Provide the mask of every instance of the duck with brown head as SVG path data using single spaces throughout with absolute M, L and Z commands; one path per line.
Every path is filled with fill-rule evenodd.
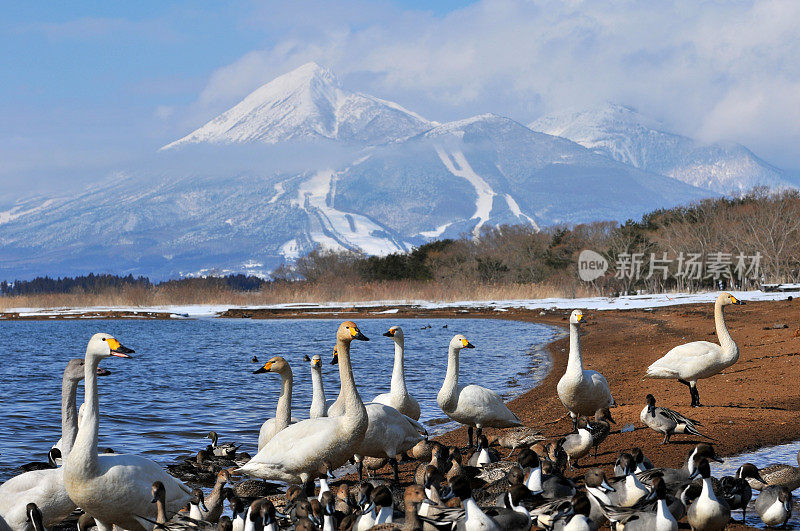
M 355 340 L 368 340 L 353 322 L 347 321 L 339 326 L 336 335 L 344 414 L 338 417 L 327 417 L 303 420 L 280 431 L 247 463 L 240 468 L 241 472 L 258 478 L 276 480 L 294 484 L 305 484 L 327 459 L 333 469 L 342 465 L 352 456 L 364 437 L 368 423 L 366 410 L 356 387 L 351 366 L 350 351 L 351 342 Z

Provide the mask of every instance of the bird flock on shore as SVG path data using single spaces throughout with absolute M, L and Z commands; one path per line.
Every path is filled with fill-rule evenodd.
M 731 510 L 741 510 L 743 520 L 754 490 L 759 491 L 754 510 L 767 526 L 784 526 L 793 511 L 792 491 L 800 486 L 800 467 L 778 464 L 759 469 L 747 462 L 732 476 L 713 478 L 710 464 L 721 461 L 710 442 L 695 443 L 680 468 L 655 467 L 639 447 L 620 453 L 612 470 L 590 467 L 578 475 L 579 460 L 595 452 L 612 432 L 614 400 L 607 380 L 600 372 L 584 369 L 579 329 L 586 319 L 579 309 L 569 316 L 569 355 L 566 369 L 557 386 L 558 397 L 572 420 L 572 431 L 548 440 L 539 429 L 525 426 L 496 393 L 480 385 L 460 383 L 459 354 L 474 347 L 464 335 L 455 335 L 448 345 L 447 370 L 436 402 L 447 417 L 467 427 L 467 446 L 447 446 L 430 438 L 420 419 L 421 409 L 404 381 L 404 330 L 394 325 L 384 334 L 394 342 L 394 362 L 390 391 L 365 404 L 358 391 L 351 366 L 351 343 L 369 340 L 354 322 L 346 321 L 338 327 L 332 363 L 338 365 L 340 392 L 335 401 L 326 399 L 322 379 L 323 360 L 319 355 L 305 357 L 312 374 L 313 397 L 307 420 L 292 417 L 293 372 L 287 360 L 276 355 L 253 372 L 279 374 L 282 383 L 275 414 L 261 425 L 255 456 L 239 451 L 239 444 L 220 442 L 216 432 L 207 434 L 212 443 L 190 458 L 165 468 L 150 459 L 98 447 L 99 419 L 98 378 L 109 373 L 98 364 L 108 357 L 130 358 L 133 351 L 108 334 L 98 333 L 89 340 L 84 359 L 70 359 L 62 378 L 62 439 L 48 452 L 48 463 L 31 463 L 20 468 L 20 474 L 0 485 L 0 531 L 67 529 L 65 521 L 81 530 L 217 529 L 242 531 L 407 529 L 412 530 L 526 530 L 530 529 L 591 530 L 607 525 L 619 530 L 676 530 L 682 518 L 695 530 L 722 530 L 731 520 Z M 713 308 L 719 344 L 701 340 L 677 346 L 647 368 L 646 377 L 676 379 L 689 387 L 692 408 L 701 406 L 697 383 L 736 363 L 740 353 L 725 324 L 724 307 L 743 303 L 728 293 L 720 293 Z M 698 421 L 656 404 L 656 397 L 647 393 L 639 421 L 664 437 L 664 445 L 677 433 L 706 438 Z M 355 473 L 337 478 L 334 473 L 349 462 L 357 466 Z M 76 397 L 80 380 L 84 381 L 85 401 L 78 411 Z M 363 478 L 389 465 L 392 475 Z M 401 479 L 400 463 L 413 463 Z M 484 433 L 485 428 L 499 428 L 491 438 Z M 207 496 L 199 485 L 214 487 Z M 479 370 L 471 368 L 472 378 L 480 378 Z

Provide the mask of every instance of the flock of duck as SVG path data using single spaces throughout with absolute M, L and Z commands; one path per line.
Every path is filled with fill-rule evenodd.
M 537 430 L 525 426 L 496 393 L 479 385 L 458 383 L 460 350 L 475 347 L 461 334 L 449 342 L 447 371 L 436 402 L 449 418 L 468 427 L 467 452 L 429 439 L 420 419 L 420 405 L 407 390 L 404 372 L 404 335 L 396 325 L 384 334 L 394 340 L 395 356 L 390 391 L 365 404 L 356 386 L 351 365 L 351 342 L 369 340 L 350 320 L 338 326 L 333 362 L 338 365 L 341 392 L 334 402 L 324 397 L 321 356 L 305 357 L 312 370 L 313 399 L 307 420 L 291 417 L 292 371 L 284 357 L 273 357 L 254 373 L 279 373 L 282 382 L 275 417 L 267 420 L 260 429 L 257 454 L 250 456 L 210 432 L 211 444 L 196 456 L 168 469 L 146 458 L 98 448 L 99 422 L 98 378 L 106 373 L 98 364 L 108 357 L 130 358 L 133 351 L 108 334 L 95 334 L 89 341 L 84 359 L 70 359 L 62 379 L 62 438 L 49 454 L 50 464 L 30 467 L 0 486 L 0 530 L 46 530 L 79 513 L 78 529 L 110 530 L 195 529 L 256 530 L 299 529 L 522 530 L 537 526 L 547 529 L 592 530 L 608 523 L 618 529 L 676 530 L 682 517 L 696 530 L 721 530 L 729 523 L 732 510 L 741 509 L 743 519 L 754 490 L 760 491 L 754 507 L 766 525 L 785 525 L 792 513 L 792 490 L 800 486 L 800 468 L 780 464 L 760 469 L 750 464 L 742 465 L 732 477 L 713 478 L 710 464 L 720 460 L 709 442 L 696 443 L 680 468 L 656 468 L 638 447 L 618 455 L 612 475 L 600 468 L 588 468 L 581 479 L 564 475 L 610 435 L 615 403 L 605 376 L 583 368 L 579 329 L 585 318 L 579 309 L 570 314 L 569 364 L 556 389 L 573 422 L 573 432 L 549 441 Z M 690 387 L 691 406 L 701 406 L 696 381 L 715 375 L 738 360 L 738 350 L 725 325 L 723 308 L 742 301 L 725 292 L 715 302 L 715 321 L 720 344 L 700 341 L 677 346 L 647 369 L 647 377 L 676 379 Z M 697 422 L 671 409 L 656 406 L 655 396 L 647 395 L 640 422 L 662 435 L 666 444 L 675 433 L 703 437 Z M 358 482 L 336 479 L 332 473 L 349 462 L 358 463 Z M 374 470 L 391 465 L 392 478 L 363 480 L 363 469 Z M 420 461 L 409 477 L 401 483 L 398 461 Z M 81 379 L 85 389 L 85 401 L 78 412 L 75 396 Z M 508 429 L 490 441 L 483 428 Z M 214 484 L 210 495 L 186 483 Z M 280 495 L 271 481 L 289 485 Z M 252 478 L 226 486 L 243 474 Z M 503 459 L 496 447 L 511 449 Z M 222 516 L 226 501 L 233 516 Z

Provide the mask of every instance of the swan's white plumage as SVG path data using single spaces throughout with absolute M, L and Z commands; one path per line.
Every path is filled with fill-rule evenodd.
M 354 323 L 348 321 L 341 324 L 337 333 L 337 347 L 339 354 L 339 369 L 341 381 L 341 395 L 345 410 L 343 415 L 336 417 L 325 417 L 305 420 L 289 426 L 276 434 L 240 471 L 252 476 L 297 484 L 304 482 L 321 468 L 324 463 L 335 469 L 349 459 L 363 439 L 368 425 L 367 413 L 354 382 L 350 360 L 350 340 L 364 338 Z
M 99 406 L 96 369 L 101 360 L 112 355 L 125 356 L 123 348 L 112 336 L 105 334 L 95 334 L 88 343 L 85 361 L 85 392 L 86 413 L 79 427 L 78 435 L 72 450 L 64 461 L 64 481 L 69 497 L 79 506 L 105 526 L 116 525 L 129 531 L 152 530 L 153 524 L 138 517 L 143 516 L 154 521 L 156 508 L 152 501 L 152 483 L 160 480 L 166 488 L 166 507 L 169 516 L 175 513 L 190 499 L 191 490 L 152 461 L 135 455 L 97 454 L 97 440 L 99 425 Z
M 574 416 L 591 416 L 599 409 L 611 407 L 615 405 L 607 380 L 601 373 L 583 368 L 578 327 L 584 318 L 581 310 L 574 310 L 570 317 L 570 346 L 568 363 L 564 374 L 557 384 L 557 390 L 560 401 Z
M 376 403 L 371 403 L 365 405 L 368 417 L 368 426 L 363 440 L 355 453 L 361 457 L 393 458 L 397 455 L 410 449 L 427 435 L 426 429 L 418 422 L 401 413 L 392 407 Z
M 395 346 L 395 351 L 393 369 L 390 388 L 390 392 L 377 395 L 372 402 L 384 404 L 415 420 L 419 420 L 421 412 L 418 401 L 409 394 L 406 386 L 404 368 L 405 361 L 404 350 L 404 334 L 402 330 L 399 326 L 392 326 L 385 335 L 392 338 Z
M 439 406 L 446 415 L 459 423 L 480 428 L 490 427 L 503 428 L 522 425 L 520 419 L 512 412 L 508 408 L 500 397 L 492 391 L 486 388 L 472 384 L 464 386 L 459 385 L 459 354 L 462 348 L 470 348 L 471 344 L 461 335 L 456 335 L 450 342 L 448 353 L 448 364 L 446 376 L 442 386 L 437 396 L 437 402 Z
M 740 303 L 730 293 L 720 293 L 715 302 L 715 325 L 720 344 L 704 341 L 696 341 L 677 346 L 670 350 L 667 354 L 650 365 L 646 372 L 646 377 L 657 378 L 680 379 L 692 382 L 715 375 L 736 362 L 739 356 L 739 349 L 731 337 L 725 323 L 723 309 L 726 305 Z
M 62 468 L 26 472 L 10 479 L 0 486 L 0 518 L 14 529 L 27 529 L 31 527 L 27 519 L 26 504 L 35 503 L 40 510 L 45 527 L 50 527 L 62 521 L 77 507 L 68 495 L 64 483 Z M 62 436 L 59 447 L 63 456 L 67 456 L 71 450 L 78 430 L 76 415 L 76 395 L 79 382 L 84 378 L 84 360 L 74 359 L 68 362 L 62 378 Z

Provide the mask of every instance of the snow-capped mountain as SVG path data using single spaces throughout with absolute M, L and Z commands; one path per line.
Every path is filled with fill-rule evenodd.
M 669 132 L 660 124 L 627 107 L 614 104 L 606 104 L 599 107 L 587 110 L 558 112 L 541 118 L 528 126 L 533 130 L 570 139 L 594 151 L 644 170 L 668 176 L 692 185 L 722 193 L 740 193 L 759 185 L 774 187 L 794 186 L 783 171 L 762 160 L 741 144 L 704 144 L 690 138 Z
M 99 272 L 134 273 L 159 278 L 212 271 L 266 274 L 287 259 L 292 260 L 319 246 L 381 254 L 407 250 L 430 239 L 480 233 L 482 227 L 522 223 L 536 228 L 553 224 L 636 218 L 653 209 L 687 203 L 716 194 L 665 175 L 655 160 L 671 161 L 663 138 L 669 137 L 638 117 L 618 129 L 637 142 L 615 144 L 613 156 L 607 156 L 600 142 L 586 147 L 567 138 L 537 132 L 509 118 L 488 114 L 442 124 L 429 122 L 393 103 L 345 90 L 328 70 L 310 63 L 267 84 L 201 128 L 160 150 L 155 161 L 127 171 L 125 176 L 68 197 L 39 197 L 0 207 L 0 279 Z M 551 121 L 536 127 L 585 141 L 577 121 Z M 682 146 L 693 141 L 672 134 L 675 149 L 683 154 L 692 152 Z M 650 136 L 661 151 L 642 148 Z M 729 169 L 731 157 L 719 163 Z M 250 165 L 243 168 L 232 163 L 244 161 Z M 619 156 L 627 145 L 629 158 Z M 709 162 L 714 152 L 705 149 Z
M 272 144 L 289 140 L 330 139 L 347 142 L 378 144 L 410 136 L 431 128 L 430 122 L 395 103 L 362 94 L 344 90 L 332 72 L 314 63 L 308 63 L 260 87 L 235 106 L 188 135 L 161 148 L 168 149 L 195 143 L 227 143 L 259 142 Z

